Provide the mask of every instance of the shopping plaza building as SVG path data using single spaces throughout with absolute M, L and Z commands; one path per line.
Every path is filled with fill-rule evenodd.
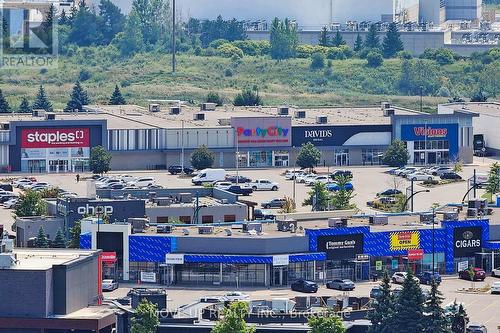
M 88 170 L 88 161 L 91 148 L 100 145 L 112 153 L 112 170 L 162 169 L 174 164 L 188 164 L 190 154 L 201 145 L 205 145 L 216 154 L 214 167 L 234 168 L 237 160 L 240 168 L 292 167 L 299 149 L 304 143 L 311 142 L 321 150 L 321 164 L 327 166 L 372 165 L 380 164 L 382 155 L 392 140 L 400 139 L 406 142 L 410 155 L 410 164 L 439 164 L 460 160 L 466 163 L 472 162 L 473 119 L 477 114 L 462 107 L 444 113 L 430 114 L 392 106 L 382 102 L 382 106 L 369 107 L 313 108 L 272 107 L 219 107 L 212 111 L 203 111 L 194 107 L 164 107 L 157 113 L 138 106 L 88 106 L 85 112 L 73 113 L 56 113 L 12 114 L 0 116 L 0 167 L 2 171 L 23 172 L 78 172 Z

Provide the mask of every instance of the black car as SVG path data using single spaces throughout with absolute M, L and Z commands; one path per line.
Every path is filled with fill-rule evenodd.
M 1 196 L 0 197 L 0 203 L 3 203 L 10 200 L 14 198 L 16 198 L 19 196 L 15 195 L 3 195 Z
M 291 290 L 300 292 L 309 293 L 316 293 L 318 289 L 318 285 L 314 282 L 301 279 L 299 279 L 291 284 Z
M 240 176 L 232 175 L 228 175 L 225 177 L 225 181 L 231 182 L 234 183 L 248 183 L 252 181 L 250 178 L 239 175 Z
M 269 211 L 260 209 L 254 209 L 253 216 L 254 220 L 274 220 L 276 217 L 276 215 Z
M 402 194 L 403 193 L 399 190 L 395 189 L 385 189 L 387 190 L 377 193 L 377 196 L 392 196 L 400 194 Z
M 444 173 L 439 177 L 442 179 L 457 180 L 461 180 L 462 178 L 461 176 L 454 172 L 446 172 L 448 173 Z
M 179 174 L 184 170 L 184 173 L 188 175 L 192 174 L 194 171 L 194 169 L 190 167 L 184 167 L 184 169 L 182 169 L 182 166 L 178 165 L 170 165 L 167 170 L 170 174 L 174 175 Z
M 11 192 L 13 191 L 13 186 L 11 184 L 3 183 L 1 184 L 0 185 L 0 190 L 3 190 Z
M 243 195 L 247 196 L 253 193 L 253 189 L 248 187 L 244 187 L 237 185 L 233 185 L 228 188 L 227 189 L 226 191 L 239 195 Z
M 346 176 L 344 177 L 352 178 L 353 176 L 351 171 L 347 170 L 336 170 L 330 174 L 330 178 L 334 180 L 335 180 L 336 177 L 341 176 Z

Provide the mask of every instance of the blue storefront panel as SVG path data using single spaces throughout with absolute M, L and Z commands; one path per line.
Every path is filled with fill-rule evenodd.
M 176 237 L 152 236 L 137 236 L 131 235 L 129 238 L 129 260 L 132 262 L 148 262 L 165 263 L 165 255 L 174 251 L 176 247 Z
M 449 154 L 450 158 L 458 157 L 459 150 L 458 129 L 458 124 L 414 124 L 408 125 L 401 125 L 401 141 L 415 141 L 446 140 L 449 144 Z

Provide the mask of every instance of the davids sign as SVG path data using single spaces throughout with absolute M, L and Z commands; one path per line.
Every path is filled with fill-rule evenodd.
M 317 241 L 317 250 L 321 252 L 326 252 L 327 259 L 351 259 L 356 258 L 356 255 L 364 253 L 363 249 L 364 243 L 364 235 L 360 233 L 356 234 L 340 235 L 318 236 Z
M 469 257 L 474 256 L 475 252 L 480 252 L 482 249 L 482 227 L 462 227 L 454 229 L 454 257 Z

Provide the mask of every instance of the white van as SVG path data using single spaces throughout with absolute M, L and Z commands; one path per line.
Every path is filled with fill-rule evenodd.
M 212 183 L 218 181 L 224 180 L 226 176 L 226 171 L 223 169 L 204 169 L 200 171 L 199 171 L 197 175 L 192 178 L 192 183 L 195 185 L 200 185 L 204 183 Z

